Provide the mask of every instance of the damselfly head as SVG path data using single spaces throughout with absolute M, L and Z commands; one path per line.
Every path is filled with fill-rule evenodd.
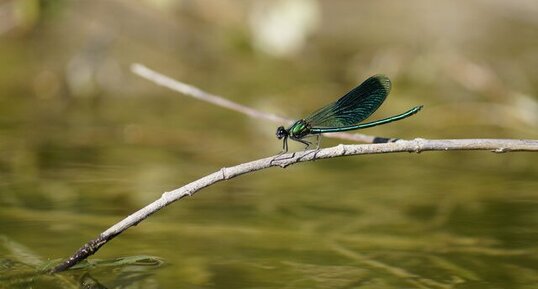
M 276 135 L 278 139 L 281 139 L 288 136 L 288 131 L 286 131 L 286 130 L 283 126 L 279 126 L 281 127 L 278 127 L 276 131 Z

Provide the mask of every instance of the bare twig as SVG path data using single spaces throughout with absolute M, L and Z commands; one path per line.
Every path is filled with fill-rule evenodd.
M 291 122 L 292 120 L 288 119 L 272 114 L 259 111 L 254 109 L 231 101 L 223 97 L 211 94 L 191 85 L 178 81 L 148 68 L 140 64 L 133 64 L 131 68 L 132 72 L 157 84 L 192 97 L 226 108 L 242 113 L 254 118 L 259 118 L 275 122 Z
M 187 196 L 191 196 L 200 190 L 213 184 L 245 174 L 276 166 L 284 167 L 301 162 L 355 155 L 406 152 L 412 152 L 462 150 L 487 150 L 499 153 L 518 151 L 525 151 L 534 152 L 538 151 L 538 140 L 487 139 L 466 139 L 436 140 L 416 139 L 414 140 L 401 140 L 394 143 L 350 145 L 340 145 L 319 150 L 312 150 L 287 154 L 278 156 L 273 156 L 221 169 L 211 174 L 172 191 L 163 193 L 160 198 L 114 225 L 101 234 L 95 239 L 90 241 L 77 251 L 68 259 L 53 269 L 53 272 L 60 272 L 68 269 L 82 260 L 94 254 L 103 245 L 132 226 L 137 224 L 164 207 Z
M 196 87 L 171 78 L 153 70 L 152 70 L 141 64 L 133 64 L 131 67 L 132 72 L 159 85 L 195 98 L 204 101 L 229 109 L 239 112 L 254 118 L 263 119 L 282 124 L 283 123 L 291 124 L 293 120 L 278 116 L 274 114 L 263 112 L 247 106 L 233 102 L 221 96 L 211 94 Z M 384 142 L 391 140 L 391 139 L 360 134 L 340 133 L 332 133 L 323 136 L 332 138 L 336 138 L 348 140 L 365 143 Z

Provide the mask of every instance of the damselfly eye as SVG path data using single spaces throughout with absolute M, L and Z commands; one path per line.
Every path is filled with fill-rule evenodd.
M 281 139 L 287 135 L 287 132 L 283 126 L 281 126 L 277 128 L 276 135 L 278 139 Z

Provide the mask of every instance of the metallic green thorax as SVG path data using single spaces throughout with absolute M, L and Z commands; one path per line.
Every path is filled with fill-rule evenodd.
M 288 129 L 291 138 L 302 138 L 309 134 L 310 132 L 310 127 L 304 120 L 300 120 L 296 122 Z

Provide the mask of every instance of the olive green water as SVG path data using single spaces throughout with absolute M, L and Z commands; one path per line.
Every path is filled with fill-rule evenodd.
M 49 276 L 34 272 L 49 261 L 66 257 L 105 229 L 168 191 L 225 167 L 276 154 L 282 146 L 273 133 L 279 124 L 251 118 L 168 91 L 130 73 L 129 66 L 134 61 L 240 103 L 291 118 L 301 117 L 339 97 L 372 74 L 385 73 L 393 80 L 393 92 L 372 119 L 389 116 L 424 103 L 421 113 L 399 122 L 362 131 L 367 134 L 403 138 L 538 138 L 538 40 L 538 24 L 532 15 L 538 8 L 532 1 L 510 4 L 480 1 L 466 3 L 409 1 L 405 5 L 387 1 L 364 2 L 293 2 L 316 23 L 296 52 L 271 53 L 271 45 L 256 44 L 256 35 L 262 33 L 251 20 L 276 7 L 246 2 L 163 2 L 90 1 L 70 2 L 8 1 L 0 8 L 13 14 L 14 27 L 0 31 L 0 288 L 538 288 L 538 157 L 537 153 L 439 152 L 361 156 L 304 163 L 284 169 L 268 169 L 214 185 L 168 207 L 111 241 L 90 259 L 110 262 Z M 323 138 L 323 147 L 340 144 L 339 140 Z M 300 150 L 302 146 L 291 144 L 290 150 Z

